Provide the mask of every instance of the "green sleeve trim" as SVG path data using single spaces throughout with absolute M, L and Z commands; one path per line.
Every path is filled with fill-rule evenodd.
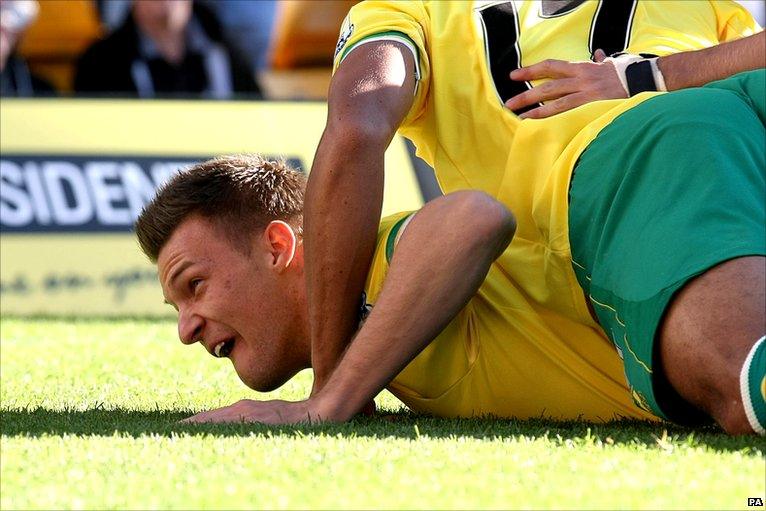
M 415 72 L 416 80 L 420 80 L 421 75 L 420 68 L 420 51 L 417 45 L 407 34 L 399 31 L 385 31 L 368 35 L 362 38 L 345 48 L 341 54 L 338 64 L 339 65 L 352 50 L 366 43 L 385 40 L 396 41 L 400 42 L 410 49 L 413 55 L 415 62 Z
M 406 215 L 396 222 L 391 229 L 387 237 L 385 253 L 386 257 L 386 262 L 390 264 L 398 238 L 399 232 L 402 228 L 413 215 Z

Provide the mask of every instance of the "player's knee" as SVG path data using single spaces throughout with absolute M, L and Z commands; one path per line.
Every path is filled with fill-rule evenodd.
M 719 406 L 713 417 L 725 432 L 731 435 L 737 435 L 752 434 L 754 431 L 745 413 L 741 400 L 735 398 L 729 400 L 724 404 Z
M 484 243 L 495 243 L 504 248 L 511 241 L 516 228 L 515 218 L 508 208 L 500 202 L 483 192 L 475 190 L 464 190 L 444 196 L 452 202 L 455 209 L 462 212 L 462 214 L 468 221 L 476 239 Z
M 749 434 L 756 432 L 763 435 L 766 424 L 766 378 L 764 374 L 766 368 L 762 367 L 763 352 L 757 357 L 748 356 L 745 363 L 732 368 L 731 374 L 721 375 L 713 389 L 706 393 L 707 401 L 702 407 L 709 410 L 712 417 L 727 433 L 734 435 Z M 753 353 L 758 349 L 756 344 Z

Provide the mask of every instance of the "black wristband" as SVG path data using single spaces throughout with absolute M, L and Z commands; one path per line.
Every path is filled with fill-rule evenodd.
M 657 91 L 658 89 L 654 79 L 651 63 L 648 59 L 629 64 L 625 70 L 625 75 L 628 86 L 629 96 L 633 96 L 641 92 L 650 91 Z

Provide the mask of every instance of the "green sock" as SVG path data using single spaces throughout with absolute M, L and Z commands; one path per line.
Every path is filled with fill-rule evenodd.
M 742 400 L 749 423 L 755 432 L 761 435 L 766 435 L 766 335 L 757 341 L 748 354 L 740 374 L 740 388 L 742 395 Z

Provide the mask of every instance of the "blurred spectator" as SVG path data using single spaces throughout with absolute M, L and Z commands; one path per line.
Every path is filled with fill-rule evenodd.
M 224 28 L 226 37 L 231 43 L 246 58 L 253 69 L 258 71 L 268 67 L 268 54 L 271 36 L 276 16 L 277 0 L 200 0 L 205 6 L 210 8 L 217 16 Z M 324 7 L 317 6 L 318 10 Z
M 35 19 L 39 10 L 39 6 L 35 0 L 0 0 L 0 96 L 10 96 L 27 97 L 37 95 L 54 95 L 54 89 L 50 84 L 32 75 L 26 63 L 15 51 L 18 43 L 24 32 Z
M 75 80 L 75 91 L 79 93 L 125 95 L 148 98 L 166 95 L 199 95 L 212 98 L 228 98 L 237 93 L 255 95 L 260 93 L 252 72 L 235 51 L 223 42 L 220 26 L 214 16 L 202 6 L 192 4 L 192 0 L 134 0 L 130 13 L 121 26 L 104 39 L 93 44 L 79 60 Z
M 198 0 L 198 2 L 214 13 L 221 25 L 225 40 L 234 47 L 255 71 L 268 67 L 268 55 L 271 35 L 276 15 L 278 0 Z M 123 23 L 130 10 L 131 0 L 96 0 L 101 19 L 108 32 L 113 31 Z
M 130 0 L 94 0 L 96 4 L 100 19 L 107 32 L 111 33 L 122 25 L 128 15 L 132 1 Z

